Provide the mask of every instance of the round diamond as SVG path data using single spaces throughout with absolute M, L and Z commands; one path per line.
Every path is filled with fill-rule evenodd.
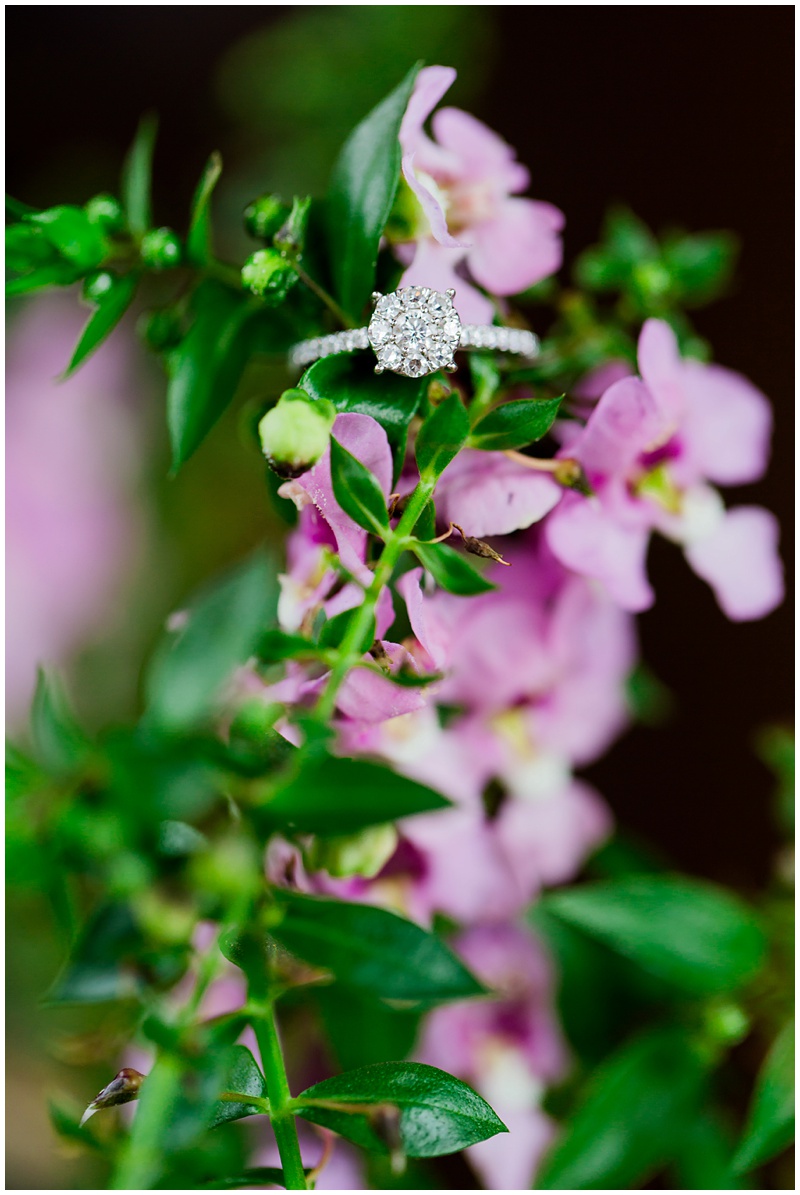
M 461 333 L 461 322 L 449 296 L 433 291 L 427 287 L 406 287 L 379 299 L 367 331 L 369 342 L 376 354 L 379 366 L 410 377 L 422 377 L 450 364 L 458 347 Z

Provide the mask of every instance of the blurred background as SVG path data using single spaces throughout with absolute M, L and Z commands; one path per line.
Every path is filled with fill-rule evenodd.
M 98 191 L 115 191 L 123 155 L 144 110 L 161 116 L 155 166 L 157 222 L 184 229 L 190 197 L 210 150 L 220 149 L 225 167 L 217 198 L 218 251 L 237 261 L 253 249 L 241 230 L 241 209 L 259 192 L 318 193 L 343 137 L 417 58 L 457 66 L 460 78 L 446 102 L 469 108 L 513 144 L 533 175 L 532 193 L 566 212 L 566 263 L 596 239 L 608 203 L 622 200 L 653 228 L 733 229 L 744 245 L 736 282 L 728 297 L 696 316 L 719 361 L 748 375 L 770 398 L 776 411 L 773 462 L 767 480 L 728 499 L 768 505 L 781 519 L 783 554 L 791 577 L 793 444 L 792 314 L 792 9 L 785 7 L 618 7 L 348 6 L 308 6 L 75 6 L 8 9 L 7 188 L 13 196 L 35 206 L 83 202 Z M 174 482 L 169 480 L 160 370 L 135 339 L 135 312 L 73 381 L 56 385 L 84 318 L 72 292 L 10 304 L 7 368 L 8 715 L 12 737 L 22 737 L 38 659 L 62 669 L 79 713 L 89 724 L 104 725 L 136 713 L 140 664 L 164 621 L 196 582 L 281 529 L 264 487 L 263 467 L 240 432 L 241 411 L 231 410 Z M 767 880 L 777 847 L 771 777 L 755 746 L 761 728 L 791 720 L 791 601 L 762 623 L 731 625 L 673 547 L 657 540 L 649 558 L 658 604 L 639 620 L 644 659 L 671 696 L 659 725 L 636 727 L 590 774 L 623 825 L 678 867 L 753 892 Z M 16 898 L 9 954 L 9 1188 L 20 1189 L 87 1186 L 87 1173 L 57 1151 L 42 1101 L 43 1088 L 70 1090 L 70 1057 L 58 1048 L 67 1023 L 37 1007 L 58 963 L 48 924 L 21 898 Z

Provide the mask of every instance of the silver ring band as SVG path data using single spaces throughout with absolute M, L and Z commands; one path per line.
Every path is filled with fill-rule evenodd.
M 375 294 L 373 299 L 376 309 L 369 326 L 309 339 L 294 345 L 289 354 L 291 366 L 300 369 L 328 356 L 373 348 L 377 358 L 376 373 L 387 369 L 407 376 L 420 377 L 442 368 L 452 370 L 454 352 L 463 349 L 480 349 L 511 353 L 533 360 L 539 353 L 539 339 L 529 330 L 502 326 L 462 324 L 452 302 L 454 292 L 439 293 L 423 287 L 408 287 L 386 296 Z

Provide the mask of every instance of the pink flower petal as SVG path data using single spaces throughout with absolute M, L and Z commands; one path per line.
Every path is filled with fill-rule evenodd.
M 397 685 L 387 677 L 363 668 L 355 668 L 350 671 L 339 692 L 336 703 L 339 711 L 355 721 L 376 724 L 423 708 L 428 703 L 424 689 Z M 397 644 L 384 642 L 382 646 L 392 661 L 393 669 L 403 666 L 415 670 L 413 659 L 405 648 Z
M 598 475 L 602 478 L 614 475 L 624 476 L 644 450 L 659 437 L 663 429 L 662 416 L 650 391 L 638 378 L 627 377 L 615 382 L 603 395 L 590 416 L 582 434 L 572 439 L 560 455 L 567 454 L 579 460 L 592 481 Z
M 563 491 L 550 477 L 518 465 L 500 452 L 484 452 L 466 449 L 443 472 L 436 494 L 437 515 L 446 523 L 453 522 L 462 526 L 466 534 L 478 537 L 507 534 L 528 527 L 544 517 L 561 499 Z
M 686 411 L 681 437 L 697 475 L 724 485 L 742 484 L 758 480 L 764 473 L 768 462 L 772 417 L 771 407 L 766 397 L 742 375 L 717 365 L 708 365 L 687 361 L 683 368 L 683 387 L 686 398 Z
M 526 167 L 516 161 L 516 151 L 496 133 L 469 113 L 455 108 L 444 108 L 435 113 L 432 122 L 432 128 L 439 144 L 458 160 L 458 181 L 481 181 L 492 179 L 500 190 L 508 192 L 519 192 L 525 190 L 529 183 L 529 173 Z
M 438 614 L 438 608 L 432 601 L 426 601 L 421 588 L 423 568 L 415 568 L 404 574 L 398 581 L 396 587 L 406 604 L 409 620 L 415 636 L 429 657 L 433 669 L 442 668 L 446 663 L 451 635 L 446 625 Z
M 457 238 L 449 232 L 445 212 L 437 195 L 418 174 L 415 165 L 417 155 L 409 153 L 402 157 L 402 168 L 405 179 L 419 202 L 428 221 L 433 238 L 444 247 L 453 248 L 463 248 L 471 243 L 470 237 L 465 240 Z
M 664 417 L 668 422 L 677 423 L 683 415 L 685 403 L 682 387 L 682 362 L 675 333 L 665 321 L 650 318 L 644 323 L 638 342 L 638 361 L 640 375 L 658 401 Z
M 454 271 L 464 258 L 464 251 L 445 248 L 431 238 L 425 238 L 417 244 L 413 260 L 402 276 L 401 286 L 421 285 L 430 287 L 442 293 L 451 288 L 456 291 L 455 304 L 463 323 L 491 323 L 494 317 L 494 307 L 490 301 Z
M 364 558 L 367 533 L 355 524 L 335 500 L 330 469 L 330 451 L 329 448 L 316 465 L 281 489 L 296 501 L 304 493 L 315 505 L 335 536 L 337 550 L 343 565 L 358 578 L 371 576 L 364 566 Z M 361 414 L 339 414 L 334 424 L 333 436 L 374 474 L 384 494 L 388 497 L 392 475 L 392 457 L 385 431 L 373 418 Z
M 729 511 L 711 534 L 688 545 L 685 550 L 687 560 L 695 572 L 710 584 L 724 613 L 733 621 L 746 621 L 765 617 L 782 602 L 784 595 L 783 568 L 778 552 L 779 524 L 771 512 L 757 506 L 742 506 Z
M 506 199 L 501 203 L 496 218 L 475 226 L 474 242 L 467 259 L 470 271 L 477 282 L 491 292 L 500 295 L 515 294 L 556 272 L 562 263 L 563 251 L 560 233 L 564 223 L 563 213 L 549 204 L 527 199 Z
M 626 610 L 637 612 L 648 608 L 654 603 L 655 596 L 646 576 L 645 561 L 649 538 L 648 528 L 625 526 L 611 518 L 596 500 L 588 500 L 569 493 L 548 519 L 545 525 L 548 544 L 555 555 L 567 568 L 603 582 L 612 598 Z
M 466 1154 L 486 1189 L 506 1191 L 523 1191 L 531 1188 L 536 1169 L 555 1136 L 555 1123 L 542 1111 L 534 1106 L 528 1109 L 512 1108 L 506 1109 L 495 1101 L 495 1110 L 509 1130 L 509 1134 L 501 1134 L 467 1148 Z

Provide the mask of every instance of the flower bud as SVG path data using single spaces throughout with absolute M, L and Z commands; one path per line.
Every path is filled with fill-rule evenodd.
M 297 278 L 296 271 L 280 252 L 274 249 L 264 249 L 258 251 L 249 258 L 242 268 L 241 275 L 243 284 L 255 294 L 275 303 L 281 302 Z
M 158 270 L 172 268 L 180 264 L 182 253 L 181 242 L 176 234 L 170 228 L 162 227 L 157 229 L 153 229 L 144 234 L 141 242 L 140 251 L 143 262 L 151 268 Z
M 294 389 L 285 392 L 275 407 L 266 413 L 259 423 L 258 428 L 262 449 L 274 471 L 284 478 L 297 477 L 316 463 L 328 447 L 331 431 L 336 415 L 334 406 L 327 399 L 313 400 L 302 390 Z
M 85 213 L 90 222 L 100 227 L 105 233 L 113 235 L 124 230 L 126 223 L 125 214 L 121 204 L 116 198 L 109 194 L 102 193 L 90 199 L 84 206 Z
M 98 1110 L 130 1102 L 138 1098 L 140 1089 L 145 1076 L 133 1068 L 123 1068 L 108 1085 L 103 1088 L 85 1110 L 80 1122 L 81 1127 Z
M 256 239 L 268 240 L 273 237 L 281 228 L 289 216 L 290 209 L 277 195 L 263 195 L 249 204 L 244 211 L 244 223 L 247 234 Z
M 174 309 L 168 307 L 143 314 L 138 325 L 138 332 L 147 345 L 156 352 L 162 352 L 177 346 L 183 337 L 183 331 L 180 318 Z
M 100 270 L 87 275 L 83 282 L 82 289 L 82 296 L 84 300 L 95 305 L 99 304 L 111 293 L 118 281 L 118 276 L 107 270 Z
M 323 870 L 333 877 L 342 878 L 357 876 L 372 878 L 382 869 L 396 849 L 398 838 L 396 829 L 391 823 L 365 828 L 353 835 L 315 839 L 305 855 L 307 865 L 310 870 Z

